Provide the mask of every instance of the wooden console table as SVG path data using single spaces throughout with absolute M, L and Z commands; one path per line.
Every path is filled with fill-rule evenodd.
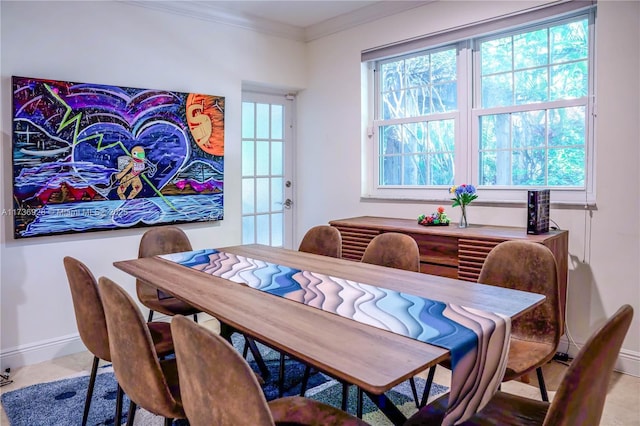
M 329 224 L 339 229 L 342 236 L 342 256 L 346 259 L 360 261 L 367 245 L 375 236 L 385 232 L 397 232 L 407 234 L 415 239 L 419 247 L 422 273 L 442 276 L 476 282 L 485 259 L 491 249 L 501 242 L 509 240 L 526 240 L 543 244 L 553 252 L 557 262 L 561 307 L 563 320 L 565 314 L 566 292 L 568 269 L 568 231 L 552 231 L 538 235 L 528 235 L 525 228 L 476 225 L 461 229 L 454 224 L 447 226 L 423 226 L 418 224 L 416 220 L 365 216 L 330 221 Z

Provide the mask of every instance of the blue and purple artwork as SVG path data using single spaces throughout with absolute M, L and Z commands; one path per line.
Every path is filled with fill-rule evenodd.
M 116 229 L 164 224 L 221 220 L 223 216 L 224 126 L 224 97 L 162 90 L 143 89 L 22 77 L 13 77 L 13 159 L 14 237 L 19 238 L 66 233 Z

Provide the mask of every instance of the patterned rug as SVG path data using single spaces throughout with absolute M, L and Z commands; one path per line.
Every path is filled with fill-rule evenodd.
M 38 384 L 4 393 L 1 400 L 11 426 L 60 426 L 77 425 L 81 423 L 85 397 L 89 379 L 88 374 L 46 383 Z M 88 425 L 113 425 L 115 412 L 116 382 L 111 365 L 101 367 L 97 377 L 88 421 Z M 317 373 L 310 377 L 306 396 L 339 407 L 341 400 L 341 385 L 323 374 Z M 279 353 L 259 344 L 260 350 L 271 375 L 265 382 L 263 389 L 268 400 L 276 398 L 278 394 L 277 382 L 279 365 Z M 287 359 L 285 365 L 285 396 L 298 394 L 305 366 L 297 361 Z M 386 394 L 405 414 L 409 415 L 416 410 L 408 381 Z M 371 424 L 380 426 L 389 424 L 369 399 L 364 397 L 363 418 Z M 163 419 L 139 408 L 135 417 L 135 425 L 154 426 L 163 424 Z M 351 386 L 348 411 L 355 415 L 356 401 L 355 387 Z M 432 388 L 432 396 L 447 391 L 447 387 L 434 384 Z M 123 419 L 123 425 L 126 420 L 129 401 L 125 396 Z M 424 380 L 417 378 L 418 391 L 421 392 L 424 386 Z M 259 371 L 250 354 L 247 359 L 254 370 Z M 242 342 L 234 337 L 234 345 L 241 350 Z M 175 426 L 189 425 L 186 421 L 174 421 Z

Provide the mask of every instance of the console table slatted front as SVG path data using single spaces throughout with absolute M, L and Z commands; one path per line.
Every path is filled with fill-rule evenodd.
M 419 270 L 423 273 L 476 282 L 485 259 L 491 249 L 501 242 L 511 240 L 527 240 L 546 245 L 553 253 L 557 262 L 562 318 L 564 318 L 568 269 L 568 231 L 554 230 L 538 235 L 526 234 L 526 228 L 477 225 L 459 229 L 454 223 L 449 226 L 423 226 L 418 224 L 416 220 L 365 216 L 329 221 L 330 225 L 336 227 L 342 234 L 342 254 L 343 258 L 359 262 L 369 242 L 377 235 L 387 232 L 397 232 L 407 234 L 415 239 L 419 247 L 421 263 Z

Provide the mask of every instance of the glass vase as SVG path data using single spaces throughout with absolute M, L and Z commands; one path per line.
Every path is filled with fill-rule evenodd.
M 459 224 L 459 228 L 467 228 L 468 226 L 467 216 L 466 211 L 466 205 L 461 205 L 461 216 Z

